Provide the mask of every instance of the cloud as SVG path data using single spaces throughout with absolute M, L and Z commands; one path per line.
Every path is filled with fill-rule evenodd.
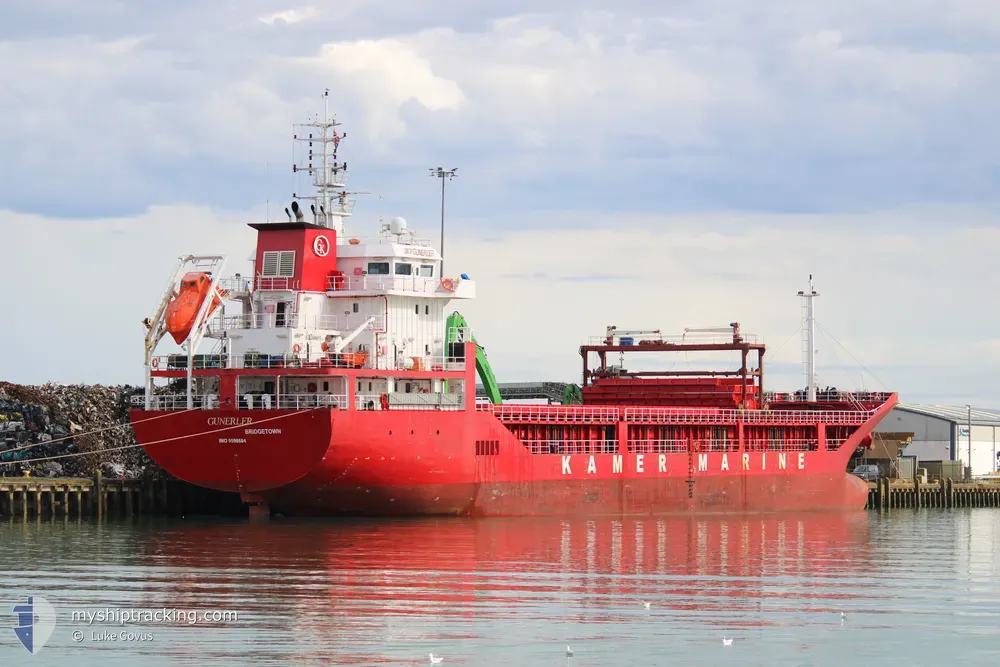
M 990 160 L 1000 148 L 991 113 L 999 101 L 996 10 L 971 2 L 952 3 L 946 17 L 922 3 L 853 1 L 804 9 L 792 0 L 752 8 L 736 2 L 680 3 L 665 7 L 625 0 L 611 12 L 553 2 L 445 3 L 420 8 L 392 2 L 344 2 L 331 12 L 255 0 L 236 10 L 185 1 L 140 12 L 127 3 L 104 4 L 88 15 L 57 1 L 59 22 L 30 2 L 2 9 L 18 33 L 0 33 L 0 82 L 8 96 L 0 115 L 0 139 L 20 168 L 0 185 L 0 202 L 16 210 L 82 217 L 141 213 L 150 203 L 188 202 L 236 208 L 268 191 L 270 198 L 287 197 L 288 181 L 273 176 L 288 164 L 290 126 L 320 109 L 319 93 L 330 87 L 333 107 L 354 133 L 348 146 L 359 174 L 402 202 L 417 196 L 416 169 L 446 159 L 466 167 L 462 190 L 470 203 L 531 211 L 589 196 L 598 210 L 748 210 L 825 212 L 896 208 L 909 203 L 996 201 L 997 177 Z M 47 197 L 52 155 L 59 155 L 62 199 Z
M 399 214 L 436 237 L 440 184 L 426 176 L 428 166 L 460 167 L 460 177 L 447 185 L 449 263 L 479 278 L 481 299 L 467 307 L 504 379 L 572 379 L 578 373 L 573 345 L 609 324 L 670 328 L 740 321 L 778 347 L 798 327 L 796 293 L 810 271 L 818 275 L 820 322 L 882 379 L 920 395 L 991 395 L 995 323 L 987 307 L 997 235 L 1000 136 L 993 127 L 1000 98 L 1000 6 L 995 3 L 843 0 L 837 3 L 619 0 L 611 11 L 590 0 L 569 5 L 555 0 L 409 3 L 392 0 L 345 0 L 332 7 L 257 0 L 231 5 L 190 0 L 151 4 L 13 0 L 0 8 L 0 139 L 10 168 L 0 180 L 0 222 L 14 275 L 30 275 L 37 286 L 13 297 L 19 311 L 45 322 L 56 303 L 98 361 L 66 365 L 61 330 L 44 331 L 29 343 L 44 364 L 10 363 L 10 374 L 29 379 L 117 379 L 135 371 L 141 351 L 137 327 L 176 255 L 202 249 L 245 257 L 254 241 L 241 222 L 281 208 L 303 185 L 291 174 L 293 125 L 322 110 L 322 90 L 349 134 L 340 151 L 351 167 L 350 186 L 378 194 L 359 203 L 355 225 L 373 227 L 378 217 Z M 86 301 L 110 271 L 130 282 L 120 304 Z M 776 359 L 778 379 L 799 382 L 794 336 Z M 843 348 L 831 345 L 820 361 L 829 372 L 842 372 Z M 25 334 L 10 328 L 1 335 L 8 349 L 19 349 Z
M 476 300 L 451 304 L 467 316 L 501 381 L 551 380 L 574 381 L 580 373 L 577 346 L 611 325 L 679 334 L 687 327 L 715 327 L 739 320 L 745 333 L 761 335 L 768 346 L 768 382 L 772 388 L 795 388 L 801 384 L 800 303 L 796 295 L 812 272 L 816 279 L 820 382 L 844 388 L 897 389 L 909 400 L 971 400 L 978 405 L 996 404 L 993 376 L 1000 368 L 996 342 L 988 333 L 999 328 L 998 316 L 979 301 L 984 285 L 992 284 L 991 260 L 1000 250 L 1000 231 L 982 225 L 997 214 L 996 209 L 939 209 L 868 213 L 849 228 L 831 216 L 774 216 L 767 225 L 740 215 L 662 216 L 613 231 L 601 229 L 506 230 L 487 242 L 458 228 L 447 239 L 449 273 L 467 273 L 478 282 Z M 54 322 L 58 325 L 34 328 L 29 341 L 19 326 L 0 329 L 0 347 L 21 352 L 7 361 L 5 379 L 24 382 L 59 381 L 137 382 L 141 376 L 143 318 L 149 315 L 177 256 L 189 253 L 228 253 L 227 274 L 246 271 L 256 235 L 242 223 L 263 218 L 263 210 L 218 212 L 197 206 L 154 207 L 139 217 L 78 221 L 0 212 L 0 234 L 19 237 L 18 251 L 6 258 L 9 275 L 31 276 L 31 289 L 10 291 L 7 306 L 23 322 Z M 898 229 L 899 221 L 922 214 L 947 223 Z M 694 354 L 666 362 L 699 365 L 709 360 Z M 436 235 L 434 226 L 416 229 L 421 236 Z M 350 221 L 350 231 L 363 223 Z
M 319 15 L 319 11 L 314 7 L 309 6 L 296 9 L 291 9 L 273 13 L 268 15 L 259 17 L 259 21 L 267 25 L 273 25 L 280 22 L 289 25 L 299 23 L 314 18 Z
M 465 103 L 465 97 L 460 86 L 454 81 L 436 75 L 430 61 L 406 43 L 392 39 L 383 39 L 324 45 L 316 58 L 306 59 L 304 63 L 325 74 L 331 74 L 356 96 L 364 101 L 366 127 L 369 139 L 374 143 L 403 136 L 407 127 L 400 117 L 401 106 L 413 100 L 429 111 L 456 111 Z

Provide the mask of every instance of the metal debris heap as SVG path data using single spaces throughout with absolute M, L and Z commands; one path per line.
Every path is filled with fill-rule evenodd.
M 23 476 L 25 472 L 37 477 L 91 477 L 98 469 L 106 476 L 136 478 L 158 473 L 160 469 L 137 443 L 129 421 L 128 409 L 133 396 L 142 396 L 142 386 L 67 385 L 52 383 L 40 385 L 20 385 L 0 381 L 0 476 Z M 66 454 L 82 454 L 46 461 L 27 461 Z M 35 447 L 19 449 L 33 443 L 41 443 Z

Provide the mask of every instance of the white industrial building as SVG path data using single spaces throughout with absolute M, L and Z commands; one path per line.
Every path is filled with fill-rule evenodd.
M 965 467 L 969 467 L 971 443 L 971 474 L 975 476 L 995 473 L 1000 467 L 1000 413 L 961 406 L 911 404 L 899 403 L 875 430 L 884 433 L 913 433 L 912 443 L 905 447 L 905 456 L 914 456 L 920 461 L 962 461 Z

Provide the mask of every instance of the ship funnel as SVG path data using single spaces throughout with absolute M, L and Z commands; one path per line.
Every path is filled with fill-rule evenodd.
M 298 201 L 293 201 L 291 205 L 291 210 L 295 215 L 296 221 L 301 222 L 304 218 L 302 211 L 297 202 Z

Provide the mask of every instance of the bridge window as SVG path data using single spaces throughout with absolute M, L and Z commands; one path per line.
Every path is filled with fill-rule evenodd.
M 368 262 L 368 275 L 389 275 L 389 262 Z
M 420 265 L 418 269 L 417 275 L 423 277 L 433 277 L 433 265 Z
M 412 275 L 412 265 L 408 263 L 395 263 L 395 275 Z
M 294 277 L 295 251 L 264 251 L 263 256 L 261 275 L 268 277 Z

